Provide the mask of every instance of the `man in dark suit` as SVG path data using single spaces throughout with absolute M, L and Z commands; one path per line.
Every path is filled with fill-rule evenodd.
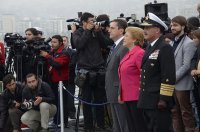
M 175 63 L 173 51 L 172 47 L 164 42 L 164 39 L 162 35 L 163 31 L 168 29 L 167 25 L 155 15 L 149 12 L 144 22 L 140 25 L 144 27 L 144 37 L 149 43 L 147 47 L 142 61 L 141 68 L 141 77 L 140 92 L 140 96 L 138 102 L 138 108 L 142 108 L 145 120 L 148 128 L 150 132 L 168 132 L 172 122 L 171 115 L 171 109 L 173 106 L 173 97 L 172 97 L 174 90 L 175 86 Z
M 129 50 L 122 46 L 123 42 L 123 37 L 125 30 L 127 26 L 127 22 L 121 19 L 115 19 L 110 24 L 110 26 L 109 30 L 110 38 L 111 39 L 114 41 L 114 45 L 112 47 L 109 55 L 107 59 L 107 65 L 106 74 L 105 85 L 107 97 L 108 102 L 110 102 L 111 111 L 113 120 L 113 128 L 115 132 L 129 132 L 125 114 L 124 109 L 124 104 L 120 104 L 118 101 L 119 93 L 119 85 L 118 68 L 120 61 L 124 56 L 127 52 Z

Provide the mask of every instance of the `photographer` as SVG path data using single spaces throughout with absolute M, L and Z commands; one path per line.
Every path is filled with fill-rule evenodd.
M 87 12 L 82 14 L 81 21 L 83 25 L 82 28 L 77 29 L 73 34 L 73 41 L 74 45 L 77 50 L 78 57 L 77 68 L 78 72 L 77 79 L 80 72 L 82 75 L 81 71 L 86 71 L 86 77 L 84 85 L 80 87 L 80 93 L 82 89 L 82 99 L 88 102 L 101 103 L 105 102 L 105 91 L 104 86 L 105 82 L 104 60 L 101 52 L 101 48 L 106 48 L 107 44 L 107 40 L 104 35 L 100 27 L 100 26 L 94 24 L 95 21 L 94 16 L 93 14 Z M 96 115 L 97 125 L 100 129 L 104 129 L 104 106 L 99 106 L 94 108 L 95 110 L 95 114 L 93 114 L 91 105 L 83 104 L 84 126 L 87 132 L 88 131 L 92 131 L 94 125 L 93 122 L 93 115 Z
M 40 55 L 46 59 L 48 65 L 49 75 L 50 80 L 52 89 L 54 94 L 55 94 L 56 104 L 57 107 L 59 107 L 58 86 L 59 82 L 59 81 L 63 81 L 63 83 L 66 89 L 68 87 L 69 71 L 69 66 L 70 58 L 69 54 L 64 46 L 62 37 L 59 35 L 54 35 L 52 38 L 51 43 L 52 49 L 50 53 L 45 52 L 47 51 L 42 51 L 41 50 Z M 64 112 L 65 114 L 64 121 L 66 128 L 68 124 L 68 115 L 67 117 L 68 104 L 66 103 L 64 103 Z M 67 100 L 68 95 L 67 91 L 63 90 L 63 100 Z M 60 116 L 56 114 L 54 118 L 54 123 L 56 124 L 60 123 L 60 119 L 59 118 L 57 123 L 57 116 L 60 117 Z
M 35 60 L 34 62 L 35 58 L 34 60 L 35 55 L 33 47 L 31 46 L 34 40 L 37 36 L 38 35 L 38 31 L 34 28 L 29 28 L 25 30 L 26 38 L 26 43 L 27 45 L 24 49 L 23 47 L 22 62 L 22 70 L 20 67 L 19 73 L 22 73 L 22 81 L 24 81 L 27 74 L 30 73 L 36 73 Z
M 28 73 L 34 73 L 44 81 L 48 82 L 48 70 L 46 69 L 47 65 L 46 66 L 45 60 L 44 58 L 40 56 L 40 50 L 42 50 L 49 51 L 50 49 L 49 41 L 51 41 L 51 38 L 48 38 L 45 42 L 45 38 L 42 38 L 41 34 L 44 33 L 40 30 L 35 28 L 28 28 L 26 31 L 26 46 L 23 50 L 23 57 L 22 59 L 23 63 L 22 63 L 24 67 L 23 68 L 23 81 L 25 77 Z
M 55 97 L 49 85 L 45 82 L 44 82 L 35 75 L 36 74 L 31 73 L 26 76 L 26 85 L 23 91 L 22 95 L 23 101 L 22 108 L 27 109 L 29 110 L 23 114 L 21 118 L 21 121 L 34 131 L 32 132 L 37 132 L 40 130 L 40 126 L 43 127 L 41 128 L 42 132 L 48 132 L 48 123 L 50 118 L 54 116 L 57 110 L 55 104 L 54 106 L 55 98 Z
M 8 110 L 9 116 L 8 123 L 7 125 L 11 125 L 13 130 L 13 132 L 17 132 L 21 131 L 20 124 L 21 126 L 21 120 L 20 122 L 21 117 L 24 112 L 20 107 L 22 102 L 22 95 L 23 87 L 21 83 L 15 81 L 15 77 L 11 74 L 7 74 L 3 79 L 3 83 L 5 87 L 4 93 L 3 94 Z M 7 127 L 9 126 L 5 126 Z
M 113 44 L 114 43 L 112 39 L 109 38 L 109 34 L 108 29 L 109 31 L 109 25 L 110 21 L 109 16 L 105 14 L 100 14 L 102 15 L 97 16 L 96 20 L 97 22 L 98 24 L 98 22 L 102 24 L 99 24 L 102 26 L 100 27 L 104 35 L 108 42 L 107 46 L 103 48 L 101 48 L 102 54 L 105 61 L 106 62 L 108 56 L 111 48 Z

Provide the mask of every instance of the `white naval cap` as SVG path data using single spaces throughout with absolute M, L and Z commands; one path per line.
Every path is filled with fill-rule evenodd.
M 158 27 L 163 28 L 166 32 L 168 30 L 168 26 L 158 17 L 154 14 L 149 12 L 145 18 L 144 22 L 139 26 L 147 27 L 145 26 L 160 26 Z

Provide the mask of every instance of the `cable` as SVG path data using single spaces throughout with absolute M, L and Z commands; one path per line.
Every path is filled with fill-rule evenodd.
M 95 106 L 100 106 L 104 105 L 109 104 L 109 102 L 99 103 L 93 103 L 87 102 L 77 97 L 72 94 L 70 94 L 72 93 L 68 91 L 70 90 L 67 90 L 63 85 L 64 90 L 66 90 L 71 96 L 80 101 L 83 103 L 84 103 L 88 105 Z

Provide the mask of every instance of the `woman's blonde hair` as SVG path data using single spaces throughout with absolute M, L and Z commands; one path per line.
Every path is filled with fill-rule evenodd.
M 125 32 L 129 32 L 130 33 L 132 38 L 137 40 L 135 42 L 135 43 L 133 44 L 138 45 L 142 46 L 144 42 L 144 38 L 143 31 L 144 33 L 143 29 L 136 27 L 127 27 L 125 31 Z

